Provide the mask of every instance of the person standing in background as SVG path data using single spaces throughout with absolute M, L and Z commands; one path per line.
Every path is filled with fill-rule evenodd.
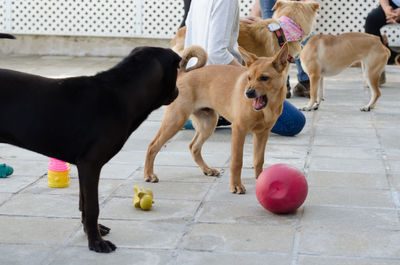
M 382 37 L 380 30 L 383 26 L 390 24 L 396 24 L 400 22 L 400 0 L 379 0 L 379 6 L 368 13 L 366 19 L 364 28 L 366 33 L 372 34 L 380 37 L 383 43 L 385 43 Z M 395 62 L 395 58 L 397 54 L 395 51 L 391 50 L 391 55 L 388 61 L 389 64 L 393 64 Z

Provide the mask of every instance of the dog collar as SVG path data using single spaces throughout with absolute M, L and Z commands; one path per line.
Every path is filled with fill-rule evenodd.
M 275 34 L 278 41 L 280 47 L 281 47 L 285 44 L 286 40 L 284 32 L 279 23 L 275 22 L 274 22 L 267 25 L 270 31 L 275 33 L 273 34 Z M 287 60 L 292 63 L 294 62 L 294 58 L 291 56 L 289 54 Z

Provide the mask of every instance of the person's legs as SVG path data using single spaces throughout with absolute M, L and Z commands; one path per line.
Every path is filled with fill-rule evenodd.
M 275 5 L 276 1 L 277 0 L 259 0 L 260 2 L 261 11 L 262 17 L 263 19 L 272 18 L 274 11 L 271 10 L 274 5 Z
M 366 33 L 372 34 L 380 37 L 382 42 L 386 45 L 387 45 L 382 37 L 380 30 L 383 26 L 387 25 L 386 20 L 386 16 L 381 6 L 379 5 L 378 7 L 374 9 L 367 15 L 364 27 Z M 391 50 L 391 55 L 388 61 L 389 64 L 393 63 L 394 59 L 397 54 L 395 51 Z M 392 1 L 389 1 L 390 5 L 394 8 L 396 8 Z
M 384 12 L 381 6 L 379 5 L 378 7 L 374 9 L 367 15 L 364 28 L 365 28 L 365 32 L 371 34 L 378 36 L 382 39 L 381 33 L 380 30 L 385 24 L 386 26 L 386 17 Z
M 295 86 L 294 91 L 294 95 L 302 97 L 309 97 L 310 89 L 310 83 L 309 78 L 307 74 L 302 67 L 301 62 L 299 57 L 295 57 L 295 65 L 296 63 L 298 73 L 297 74 L 298 84 Z M 315 33 L 311 33 L 311 35 L 306 38 L 301 44 L 303 45 L 301 46 L 305 46 L 308 41 L 314 34 Z
M 184 14 L 183 19 L 180 26 L 178 27 L 181 28 L 184 26 L 185 26 L 185 22 L 188 14 L 191 2 L 191 0 L 184 0 Z
M 293 136 L 301 132 L 305 124 L 306 120 L 305 115 L 289 102 L 285 100 L 284 103 L 282 113 L 275 124 L 271 131 L 271 132 L 285 136 Z

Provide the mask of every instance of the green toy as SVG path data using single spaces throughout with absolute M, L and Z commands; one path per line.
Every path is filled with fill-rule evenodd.
M 5 164 L 0 164 L 0 178 L 5 178 L 13 173 L 13 169 L 12 167 Z

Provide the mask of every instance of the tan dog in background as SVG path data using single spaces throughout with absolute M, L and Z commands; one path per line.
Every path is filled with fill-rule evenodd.
M 307 37 L 311 32 L 319 7 L 318 3 L 311 1 L 290 1 L 278 0 L 272 10 L 274 10 L 274 14 L 273 19 L 256 19 L 254 23 L 240 22 L 238 42 L 241 47 L 259 57 L 273 57 L 280 49 L 280 47 L 275 34 L 268 29 L 268 24 L 276 22 L 275 18 L 285 16 L 289 17 L 300 26 L 303 31 L 303 39 Z M 182 55 L 185 39 L 186 31 L 186 27 L 182 27 L 178 31 L 175 36 L 171 41 L 171 48 L 180 55 Z M 297 56 L 301 49 L 301 45 L 299 41 L 288 43 L 289 49 L 289 54 L 293 57 Z
M 252 23 L 240 22 L 238 42 L 241 47 L 259 57 L 273 57 L 280 49 L 279 43 L 275 33 L 269 30 L 268 25 L 272 23 L 277 23 L 276 18 L 284 16 L 290 17 L 303 31 L 302 39 L 304 40 L 306 37 L 310 35 L 319 8 L 319 4 L 313 1 L 290 1 L 278 0 L 273 8 L 274 12 L 274 15 L 272 19 L 257 19 Z M 186 27 L 182 27 L 178 31 L 175 36 L 171 41 L 171 48 L 181 56 L 184 48 L 186 31 Z M 300 53 L 301 47 L 300 41 L 295 41 L 293 42 L 288 42 L 289 55 L 294 58 Z M 287 91 L 287 97 L 290 97 L 290 91 Z
M 258 19 L 253 23 L 240 22 L 240 28 L 238 40 L 239 45 L 248 51 L 260 56 L 271 57 L 279 51 L 280 47 L 275 33 L 269 30 L 268 25 L 276 21 L 276 19 L 285 16 L 291 18 L 303 31 L 302 41 L 312 32 L 312 28 L 316 18 L 317 12 L 319 8 L 319 4 L 313 1 L 285 1 L 281 0 L 276 2 L 275 6 L 271 9 L 274 11 L 273 19 Z M 295 41 L 293 42 L 288 42 L 290 56 L 295 57 L 301 52 L 301 45 L 300 41 Z
M 361 107 L 361 111 L 370 111 L 375 105 L 381 94 L 379 87 L 379 79 L 390 56 L 390 50 L 383 45 L 379 37 L 370 34 L 354 32 L 350 33 L 346 33 L 335 36 L 331 35 L 316 35 L 311 38 L 303 49 L 300 55 L 300 59 L 305 72 L 310 76 L 310 101 L 302 110 L 317 110 L 323 99 L 323 77 L 336 75 L 356 62 L 361 61 L 364 77 L 371 91 L 371 99 L 367 105 Z
M 179 95 L 175 101 L 167 107 L 160 129 L 148 148 L 145 162 L 144 175 L 145 181 L 152 182 L 158 182 L 158 178 L 154 171 L 154 160 L 161 147 L 181 129 L 186 121 L 190 117 L 196 130 L 195 135 L 189 145 L 190 150 L 194 159 L 205 175 L 216 176 L 220 174 L 218 170 L 210 167 L 205 163 L 201 154 L 202 145 L 211 136 L 215 129 L 219 113 L 232 123 L 231 157 L 230 174 L 230 191 L 239 194 L 246 193 L 241 181 L 241 172 L 243 160 L 243 150 L 246 135 L 250 132 L 254 134 L 253 155 L 253 163 L 256 177 L 261 173 L 264 161 L 264 153 L 269 133 L 282 111 L 286 90 L 286 79 L 288 68 L 287 58 L 288 54 L 288 47 L 286 43 L 274 57 L 258 57 L 241 49 L 242 55 L 247 67 L 242 67 L 227 65 L 212 65 L 201 67 L 208 60 L 205 52 L 200 46 L 192 46 L 185 50 L 178 75 L 177 85 L 179 89 Z M 188 72 L 184 72 L 188 59 L 193 56 L 198 58 L 197 64 Z

